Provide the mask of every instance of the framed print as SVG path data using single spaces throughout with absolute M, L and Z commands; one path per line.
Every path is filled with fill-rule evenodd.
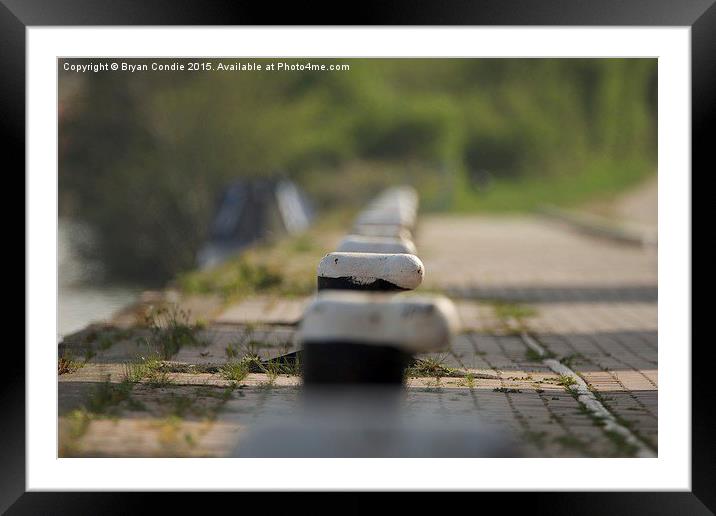
M 26 175 L 25 351 L 12 347 L 4 388 L 3 509 L 15 513 L 125 511 L 146 502 L 132 491 L 468 491 L 528 491 L 510 500 L 572 514 L 711 513 L 716 505 L 706 350 L 691 338 L 691 170 L 712 164 L 707 131 L 714 119 L 716 7 L 704 0 L 666 6 L 656 1 L 458 3 L 451 7 L 395 2 L 365 4 L 352 20 L 233 3 L 25 2 L 3 0 L 1 12 L 5 155 Z

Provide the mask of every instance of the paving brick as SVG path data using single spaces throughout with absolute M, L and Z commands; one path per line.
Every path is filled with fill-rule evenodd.
M 446 419 L 472 414 L 521 439 L 526 457 L 556 457 L 624 456 L 629 450 L 618 447 L 559 381 L 559 376 L 532 354 L 516 330 L 527 331 L 548 351 L 582 377 L 608 410 L 654 450 L 658 444 L 658 367 L 657 260 L 654 252 L 589 237 L 538 219 L 522 218 L 426 216 L 420 219 L 416 240 L 426 271 L 423 287 L 445 291 L 455 298 L 464 333 L 454 340 L 450 352 L 420 356 L 443 361 L 445 366 L 462 370 L 462 377 L 408 378 L 403 404 L 409 412 L 439 414 Z M 188 417 L 176 425 L 167 420 L 167 408 L 157 400 L 205 388 L 222 394 L 231 383 L 218 373 L 169 373 L 171 384 L 158 390 L 141 384 L 134 387 L 135 396 L 149 408 L 144 411 L 125 410 L 119 418 L 93 420 L 81 439 L 75 439 L 64 452 L 84 456 L 227 456 L 249 427 L 264 417 L 292 414 L 301 407 L 300 378 L 281 376 L 272 381 L 264 374 L 249 374 L 224 402 L 211 421 Z M 301 314 L 304 300 L 252 298 L 213 314 L 201 336 L 207 345 L 183 347 L 172 360 L 179 364 L 222 364 L 230 359 L 227 347 L 239 355 L 253 350 L 265 359 L 296 350 L 293 326 Z M 106 349 L 93 348 L 96 354 L 81 370 L 59 376 L 60 432 L 65 438 L 72 427 L 71 414 L 97 385 L 107 380 L 121 382 L 124 364 L 152 351 L 136 338 L 141 332 Z M 519 321 L 499 319 L 494 301 L 526 304 L 534 311 Z M 211 314 L 217 304 L 193 301 L 203 315 Z M 87 346 L 74 346 L 75 356 L 81 356 Z
M 220 313 L 214 322 L 228 324 L 271 324 L 278 325 L 282 324 L 293 325 L 299 322 L 309 298 L 291 299 L 283 299 L 272 297 L 254 297 L 229 306 Z

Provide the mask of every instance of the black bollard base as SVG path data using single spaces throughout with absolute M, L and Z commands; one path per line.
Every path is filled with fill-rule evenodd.
M 371 291 L 405 291 L 409 289 L 402 288 L 382 279 L 378 279 L 369 283 L 361 283 L 350 277 L 344 277 L 334 278 L 318 276 L 317 283 L 317 287 L 318 291 L 325 290 L 348 290 Z
M 305 386 L 328 384 L 373 384 L 398 385 L 402 384 L 404 372 L 413 360 L 411 355 L 394 347 L 385 345 L 344 342 L 303 342 L 303 377 Z

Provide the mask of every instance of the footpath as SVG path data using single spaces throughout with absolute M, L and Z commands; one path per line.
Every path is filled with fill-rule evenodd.
M 426 274 L 417 291 L 444 294 L 454 301 L 462 326 L 446 352 L 418 355 L 406 378 L 405 407 L 417 414 L 468 415 L 501 427 L 519 440 L 522 455 L 537 457 L 612 457 L 655 456 L 658 451 L 657 247 L 592 233 L 569 220 L 548 216 L 452 216 L 420 215 L 412 237 Z M 93 325 L 60 342 L 59 408 L 60 456 L 228 456 L 249 428 L 265 416 L 296 412 L 301 394 L 300 357 L 295 328 L 311 299 L 254 297 L 226 306 L 214 297 L 173 298 L 171 293 L 146 293 L 140 306 L 119 313 L 108 325 Z M 656 189 L 650 187 L 615 206 L 615 221 L 656 232 Z M 164 306 L 148 327 L 136 328 L 151 307 Z M 334 247 L 324 252 L 339 248 L 341 235 L 337 233 Z

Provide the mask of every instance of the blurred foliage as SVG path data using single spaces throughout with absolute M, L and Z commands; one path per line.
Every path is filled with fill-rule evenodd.
M 299 72 L 158 72 L 78 74 L 60 71 L 60 214 L 85 221 L 96 233 L 95 245 L 89 250 L 115 276 L 163 280 L 192 267 L 196 253 L 206 235 L 219 192 L 236 177 L 285 175 L 301 183 L 322 209 L 355 208 L 385 185 L 399 181 L 413 184 L 421 191 L 421 210 L 526 210 L 545 202 L 569 204 L 618 191 L 656 170 L 656 59 L 311 59 L 351 64 L 351 71 Z
M 323 218 L 303 234 L 257 245 L 236 256 L 230 258 L 217 266 L 201 270 L 194 270 L 179 274 L 174 284 L 186 294 L 215 294 L 220 296 L 225 303 L 235 302 L 252 295 L 287 298 L 309 295 L 315 291 L 317 265 L 328 249 L 335 248 L 354 214 L 346 211 L 337 211 Z

